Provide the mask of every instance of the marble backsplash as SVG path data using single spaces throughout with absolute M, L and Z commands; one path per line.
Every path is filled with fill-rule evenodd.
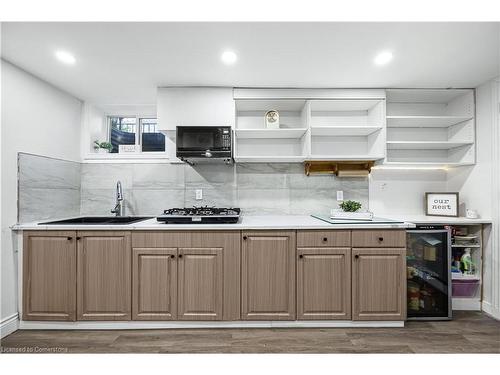
M 336 199 L 336 190 L 344 190 L 344 199 L 353 199 L 359 201 L 368 209 L 368 178 L 337 178 L 333 176 L 304 176 L 303 164 L 272 164 L 248 163 L 229 166 L 221 164 L 206 164 L 194 167 L 182 164 L 141 164 L 83 164 L 81 184 L 81 214 L 107 214 L 114 205 L 116 180 L 120 180 L 123 184 L 127 213 L 135 215 L 159 215 L 164 208 L 207 205 L 240 207 L 245 215 L 329 213 L 330 209 L 337 206 Z M 195 189 L 203 189 L 203 200 L 195 200 Z
M 23 222 L 79 215 L 108 215 L 115 204 L 115 187 L 118 180 L 122 182 L 127 215 L 160 215 L 165 208 L 207 205 L 241 207 L 243 215 L 296 214 L 328 214 L 331 208 L 337 207 L 336 190 L 343 190 L 345 199 L 352 199 L 360 201 L 368 209 L 368 178 L 337 178 L 333 176 L 305 176 L 302 163 L 272 164 L 250 163 L 232 165 L 212 164 L 193 166 L 182 164 L 154 163 L 75 163 L 20 153 L 19 164 L 19 221 Z M 203 200 L 195 200 L 196 189 L 203 189 Z
M 57 159 L 24 153 L 18 153 L 18 222 L 26 222 L 65 217 L 77 216 L 80 212 L 81 168 L 81 163 Z

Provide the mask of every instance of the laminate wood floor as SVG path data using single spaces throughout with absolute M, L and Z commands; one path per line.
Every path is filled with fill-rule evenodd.
M 51 330 L 44 331 L 26 330 L 19 330 L 1 340 L 1 352 L 6 353 L 21 352 L 78 353 L 500 353 L 500 322 L 478 312 L 455 312 L 454 321 L 432 322 L 409 321 L 404 328 L 321 328 L 251 329 L 186 329 L 164 330 L 67 330 L 63 331 Z

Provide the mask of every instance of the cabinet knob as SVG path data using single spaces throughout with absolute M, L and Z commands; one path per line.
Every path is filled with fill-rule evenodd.
M 73 237 L 69 236 L 68 235 L 67 240 L 71 241 L 73 239 L 71 238 Z
M 178 258 L 182 258 L 183 256 L 184 255 L 180 254 L 179 253 Z
M 354 259 L 358 259 L 359 257 L 359 255 L 357 253 L 354 257 L 356 258 Z
M 303 256 L 302 253 L 301 255 L 300 253 L 299 258 L 301 258 L 302 260 Z
M 247 236 L 243 236 L 243 240 L 247 240 L 248 237 Z
M 326 238 L 325 236 L 323 239 L 323 242 L 327 242 L 328 240 L 327 236 Z
M 82 238 L 78 236 L 77 235 L 76 240 L 80 240 Z
M 379 242 L 381 242 L 385 239 L 382 237 L 380 237 L 378 238 Z
M 173 255 L 169 256 L 173 259 L 174 257 L 175 259 L 175 255 L 171 254 Z

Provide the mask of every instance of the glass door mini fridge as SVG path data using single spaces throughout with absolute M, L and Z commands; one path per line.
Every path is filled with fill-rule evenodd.
M 451 266 L 450 262 L 451 256 L 451 229 L 445 226 L 420 225 L 414 230 L 407 230 L 407 319 L 422 320 L 448 320 L 452 317 L 451 294 Z

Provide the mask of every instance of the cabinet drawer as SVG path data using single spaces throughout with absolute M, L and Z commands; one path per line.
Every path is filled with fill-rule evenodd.
M 297 247 L 338 247 L 351 246 L 351 231 L 330 230 L 330 231 L 302 230 L 297 232 Z
M 406 247 L 406 230 L 352 230 L 352 247 Z

